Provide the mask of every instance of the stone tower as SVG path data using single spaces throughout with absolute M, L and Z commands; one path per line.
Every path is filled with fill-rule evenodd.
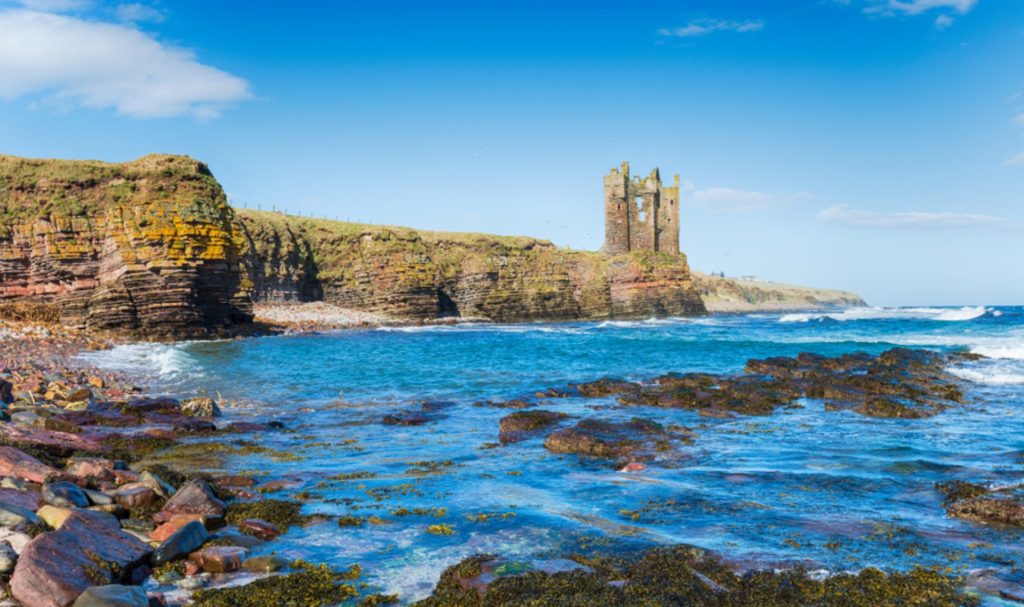
M 605 227 L 605 241 L 602 251 L 609 254 L 619 254 L 631 251 L 643 251 L 679 253 L 679 176 L 675 174 L 673 187 L 662 187 L 659 170 L 655 168 L 647 178 L 630 178 L 628 162 L 623 162 L 621 168 L 612 170 L 604 179 Z

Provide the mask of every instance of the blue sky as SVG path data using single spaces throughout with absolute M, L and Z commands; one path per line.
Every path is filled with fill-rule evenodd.
M 254 1 L 116 3 L 97 0 L 0 0 L 0 152 L 26 156 L 127 160 L 152 152 L 184 153 L 208 162 L 235 204 L 330 217 L 427 228 L 535 235 L 574 248 L 597 249 L 603 240 L 601 177 L 625 159 L 638 174 L 657 166 L 684 179 L 681 244 L 696 269 L 857 291 L 874 304 L 1023 304 L 1024 286 L 1024 2 L 1013 0 L 862 0 L 562 2 L 403 1 L 282 3 Z

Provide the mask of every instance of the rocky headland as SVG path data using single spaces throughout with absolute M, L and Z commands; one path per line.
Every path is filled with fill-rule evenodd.
M 436 232 L 296 217 L 277 213 L 232 208 L 206 164 L 183 156 L 152 155 L 127 163 L 26 159 L 0 155 L 0 318 L 60 322 L 66 327 L 144 339 L 213 337 L 252 331 L 253 302 L 271 311 L 266 320 L 299 315 L 303 320 L 283 323 L 292 327 L 361 325 L 379 316 L 385 322 L 425 322 L 454 319 L 503 322 L 646 318 L 656 316 L 692 316 L 714 311 L 820 308 L 863 304 L 858 297 L 848 294 L 723 280 L 692 273 L 683 254 L 636 251 L 614 255 L 565 249 L 535 238 Z M 321 323 L 315 314 L 276 309 L 284 305 L 315 302 L 328 305 Z M 337 324 L 338 309 L 360 320 Z

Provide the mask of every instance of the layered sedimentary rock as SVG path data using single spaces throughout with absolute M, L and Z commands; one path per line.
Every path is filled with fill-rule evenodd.
M 335 305 L 391 315 L 400 318 L 427 319 L 442 317 L 477 318 L 503 322 L 518 321 L 648 317 L 658 315 L 703 315 L 706 309 L 694 288 L 685 256 L 674 254 L 639 252 L 613 256 L 560 249 L 546 241 L 531 238 L 431 232 L 293 217 L 276 213 L 240 210 L 236 211 L 247 237 L 243 261 L 256 301 L 308 301 L 322 299 Z
M 140 337 L 195 337 L 215 334 L 252 320 L 249 287 L 238 267 L 242 237 L 222 189 L 204 163 L 182 156 L 153 155 L 123 164 L 83 161 L 32 160 L 0 155 L 0 210 L 4 220 L 0 228 L 0 303 L 34 301 L 46 304 L 66 326 L 133 334 Z
M 694 272 L 694 284 L 709 312 L 717 313 L 775 312 L 834 309 L 851 307 L 866 306 L 865 301 L 858 295 L 845 291 L 810 288 L 750 279 L 728 278 Z

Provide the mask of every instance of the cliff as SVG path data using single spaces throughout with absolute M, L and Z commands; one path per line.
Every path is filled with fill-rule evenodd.
M 778 312 L 804 310 L 844 308 L 867 305 L 862 298 L 850 292 L 802 287 L 762 281 L 718 277 L 694 272 L 694 285 L 710 313 Z
M 204 164 L 183 156 L 153 155 L 122 164 L 87 161 L 33 160 L 0 155 L 0 317 L 61 322 L 68 327 L 126 334 L 139 338 L 191 338 L 229 334 L 252 323 L 252 302 L 323 301 L 343 308 L 413 320 L 458 317 L 504 322 L 701 315 L 711 311 L 789 310 L 863 305 L 862 299 L 847 293 L 692 275 L 684 255 L 635 251 L 616 255 L 562 249 L 535 238 L 435 232 L 321 220 L 230 208 L 220 186 Z
M 704 315 L 705 307 L 695 291 L 685 256 L 639 252 L 613 256 L 560 249 L 549 242 L 532 238 L 434 232 L 312 219 L 241 209 L 236 211 L 246 237 L 243 264 L 256 301 L 325 301 L 338 306 L 418 320 L 451 317 L 475 318 L 502 322 L 552 320 L 648 317 L 658 315 Z
M 39 302 L 66 326 L 101 331 L 115 331 L 145 338 L 210 336 L 251 320 L 251 305 L 248 288 L 239 269 L 239 255 L 243 241 L 224 193 L 205 165 L 188 157 L 153 155 L 122 164 L 89 161 L 33 160 L 0 155 L 0 305 L 6 309 L 25 301 Z

